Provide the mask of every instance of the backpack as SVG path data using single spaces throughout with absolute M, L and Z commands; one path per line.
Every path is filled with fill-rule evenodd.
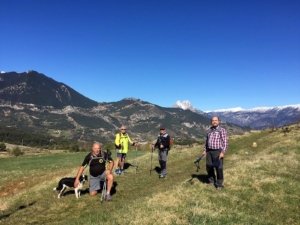
M 106 164 L 109 160 L 108 161 L 108 157 L 111 157 L 111 151 L 109 150 L 105 150 L 107 151 L 101 151 L 101 152 L 100 156 L 98 156 L 94 157 L 91 153 L 89 164 L 88 162 L 89 167 L 92 161 L 93 160 L 97 159 L 101 159 L 102 158 Z
M 169 150 L 171 150 L 171 148 L 174 143 L 174 138 L 172 138 L 168 133 L 167 136 L 169 136 L 169 144 L 168 142 L 169 146 Z M 159 143 L 163 142 L 160 140 L 160 135 L 158 138 L 160 141 L 159 142 Z

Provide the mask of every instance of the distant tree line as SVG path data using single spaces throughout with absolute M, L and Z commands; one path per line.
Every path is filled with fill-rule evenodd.
M 56 138 L 42 134 L 38 133 L 32 133 L 24 131 L 19 130 L 15 128 L 0 127 L 0 142 L 4 142 L 13 144 L 26 146 L 37 147 L 48 149 L 63 149 L 76 151 L 81 148 L 78 146 L 76 141 L 70 140 L 65 139 L 61 138 Z
M 177 145 L 192 146 L 194 144 L 203 144 L 203 141 L 197 141 L 194 139 L 185 139 L 177 138 L 179 139 L 175 139 L 174 144 Z
M 5 143 L 11 143 L 11 144 L 42 148 L 47 149 L 61 149 L 68 150 L 74 152 L 85 151 L 89 151 L 90 147 L 87 142 L 82 143 L 75 140 L 62 138 L 52 137 L 52 136 L 35 132 L 31 132 L 22 130 L 16 128 L 0 127 L 0 142 Z M 196 143 L 200 143 L 202 141 L 195 141 L 194 139 L 182 138 L 175 138 L 174 145 L 192 145 Z M 114 150 L 115 147 L 113 142 L 104 142 L 104 149 Z M 3 145 L 1 150 L 5 152 Z

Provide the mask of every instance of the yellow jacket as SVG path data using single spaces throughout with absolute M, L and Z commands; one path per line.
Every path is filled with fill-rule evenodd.
M 130 138 L 128 134 L 127 133 L 123 134 L 121 133 L 117 133 L 115 139 L 115 144 L 116 146 L 120 146 L 120 149 L 117 151 L 120 153 L 127 154 L 127 153 L 129 149 L 129 144 L 133 144 L 133 143 Z

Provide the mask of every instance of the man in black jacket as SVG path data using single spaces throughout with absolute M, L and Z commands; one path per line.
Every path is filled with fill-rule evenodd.
M 165 178 L 167 174 L 167 162 L 168 152 L 170 149 L 170 136 L 166 133 L 166 129 L 164 128 L 160 128 L 160 134 L 158 137 L 156 142 L 153 146 L 153 148 L 158 148 L 158 158 L 161 169 L 161 174 L 160 172 L 159 178 Z
M 90 195 L 93 196 L 97 195 L 97 193 L 101 188 L 101 187 L 100 183 L 106 179 L 107 183 L 107 192 L 105 198 L 105 200 L 110 201 L 112 198 L 110 194 L 111 189 L 113 184 L 113 178 L 112 171 L 114 164 L 112 159 L 110 155 L 106 152 L 102 151 L 102 144 L 96 141 L 93 145 L 92 150 L 85 158 L 82 164 L 78 170 L 76 178 L 74 185 L 74 187 L 77 187 L 79 183 L 79 179 L 87 166 L 89 166 L 90 174 L 90 180 L 89 178 L 90 188 L 89 186 Z

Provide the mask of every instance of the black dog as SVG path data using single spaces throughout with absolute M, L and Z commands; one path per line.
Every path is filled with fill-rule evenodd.
M 72 189 L 72 187 L 75 191 L 75 195 L 77 199 L 78 198 L 80 197 L 80 193 L 82 189 L 85 182 L 88 179 L 86 175 L 82 175 L 80 178 L 80 182 L 78 186 L 75 189 L 74 187 L 74 183 L 76 178 L 69 177 L 65 178 L 62 178 L 59 182 L 57 187 L 52 190 L 57 191 L 59 191 L 58 198 L 62 198 L 61 197 L 66 189 Z

